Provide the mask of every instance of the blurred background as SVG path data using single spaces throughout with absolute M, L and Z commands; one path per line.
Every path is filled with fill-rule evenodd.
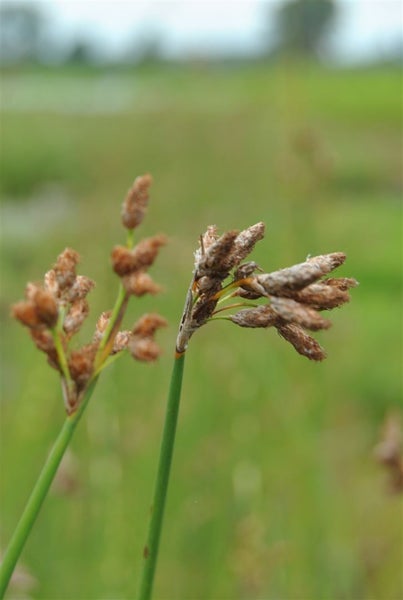
M 64 416 L 58 378 L 32 344 L 23 328 L 9 319 L 9 305 L 22 297 L 26 281 L 39 281 L 65 245 L 74 247 L 83 256 L 79 272 L 96 280 L 89 322 L 81 334 L 82 343 L 90 338 L 98 314 L 112 306 L 118 282 L 109 265 L 110 249 L 125 238 L 119 219 L 121 201 L 136 175 L 149 171 L 155 177 L 149 214 L 137 235 L 165 232 L 171 240 L 151 272 L 166 292 L 132 302 L 127 326 L 145 311 L 160 311 L 171 325 L 158 336 L 165 353 L 157 365 L 141 365 L 125 357 L 104 374 L 24 552 L 20 572 L 8 597 L 75 600 L 134 599 L 140 571 L 175 338 L 199 234 L 212 222 L 222 231 L 265 220 L 268 232 L 252 256 L 266 271 L 284 267 L 316 254 L 343 250 L 349 258 L 338 274 L 359 279 L 351 304 L 331 315 L 335 327 L 319 336 L 329 355 L 323 364 L 311 364 L 270 330 L 243 330 L 223 321 L 204 328 L 192 340 L 185 371 L 182 406 L 155 592 L 155 599 L 397 600 L 403 596 L 401 499 L 387 469 L 376 461 L 376 448 L 384 437 L 399 452 L 401 386 L 400 205 L 402 190 L 401 102 L 402 6 L 400 0 L 282 0 L 105 2 L 64 0 L 36 2 L 2 1 L 0 5 L 1 103 L 2 286 L 1 543 L 4 549 Z

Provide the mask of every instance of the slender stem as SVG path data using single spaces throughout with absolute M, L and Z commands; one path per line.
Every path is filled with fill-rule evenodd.
M 125 290 L 122 284 L 120 284 L 118 294 L 107 326 L 99 345 L 95 362 L 95 366 L 98 367 L 103 361 L 110 352 L 105 353 L 105 349 L 107 345 L 110 340 L 111 336 L 116 328 L 117 323 L 118 319 L 119 321 L 118 327 L 122 317 L 122 308 L 125 302 L 128 298 L 127 292 Z
M 180 400 L 185 354 L 183 353 L 175 356 L 166 411 L 164 428 L 160 451 L 159 464 L 156 479 L 154 497 L 149 526 L 147 542 L 143 552 L 144 560 L 142 577 L 140 587 L 139 600 L 150 600 L 151 596 L 157 560 L 169 479 L 172 460 Z
M 78 410 L 72 416 L 67 417 L 44 465 L 31 494 L 5 554 L 0 569 L 0 599 L 3 598 L 13 572 L 20 555 L 31 530 L 57 471 L 59 465 L 71 439 L 75 429 L 83 413 L 95 386 L 97 378 L 94 378 L 87 389 Z

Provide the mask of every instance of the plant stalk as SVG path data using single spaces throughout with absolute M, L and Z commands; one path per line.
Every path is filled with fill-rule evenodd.
M 142 577 L 140 587 L 139 600 L 150 600 L 151 598 L 163 521 L 168 486 L 176 432 L 184 367 L 185 353 L 175 355 L 169 391 L 164 427 L 160 451 L 159 463 L 156 480 L 153 504 L 151 508 L 151 516 L 149 526 L 147 542 L 143 552 L 144 559 Z
M 68 446 L 77 425 L 87 405 L 96 383 L 97 376 L 91 382 L 88 387 L 77 411 L 71 415 L 67 417 L 46 461 L 38 478 L 8 547 L 5 553 L 0 569 L 0 599 L 3 598 L 16 565 L 30 532 L 33 526 L 48 492 L 64 454 Z

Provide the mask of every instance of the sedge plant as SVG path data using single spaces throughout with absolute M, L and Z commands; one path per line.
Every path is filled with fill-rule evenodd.
M 322 311 L 333 309 L 349 301 L 349 289 L 357 285 L 356 280 L 351 278 L 323 278 L 345 262 L 345 253 L 339 252 L 312 257 L 299 264 L 267 274 L 253 261 L 245 261 L 257 242 L 264 237 L 265 225 L 260 222 L 242 231 L 231 230 L 219 236 L 215 226 L 210 226 L 200 239 L 199 247 L 196 251 L 194 269 L 187 295 L 177 337 L 174 362 L 166 412 L 147 541 L 143 551 L 144 562 L 139 594 L 139 600 L 151 600 L 154 582 L 177 425 L 185 357 L 190 339 L 196 331 L 206 323 L 219 319 L 224 319 L 241 327 L 254 328 L 273 328 L 302 355 L 313 361 L 322 361 L 326 356 L 325 351 L 308 332 L 330 328 L 331 322 L 322 316 Z
M 245 260 L 264 236 L 265 226 L 260 222 L 242 231 L 232 230 L 220 236 L 213 225 L 201 236 L 177 337 L 147 541 L 143 551 L 143 568 L 140 583 L 139 600 L 151 600 L 176 434 L 185 358 L 190 339 L 197 330 L 208 322 L 224 319 L 241 327 L 256 328 L 273 328 L 301 354 L 311 360 L 320 361 L 326 357 L 325 351 L 308 332 L 329 328 L 332 323 L 321 314 L 349 301 L 349 289 L 357 285 L 356 279 L 324 277 L 344 263 L 346 256 L 340 252 L 317 256 L 288 268 L 266 274 L 255 262 Z M 119 331 L 130 297 L 157 293 L 159 289 L 147 272 L 165 241 L 164 236 L 153 236 L 134 245 L 133 231 L 142 222 L 147 206 L 151 176 L 146 175 L 136 179 L 123 204 L 122 221 L 128 232 L 127 245 L 115 247 L 112 253 L 112 267 L 121 280 L 117 299 L 113 311 L 101 314 L 92 341 L 78 350 L 70 350 L 70 340 L 79 330 L 88 313 L 87 294 L 95 284 L 87 278 L 76 274 L 78 254 L 67 248 L 58 258 L 54 268 L 46 274 L 43 285 L 27 284 L 26 299 L 13 307 L 13 315 L 27 327 L 37 347 L 47 355 L 49 364 L 60 373 L 67 418 L 40 475 L 4 557 L 0 572 L 0 598 L 2 598 L 16 564 L 60 463 L 103 369 L 128 349 L 137 360 L 151 362 L 159 356 L 160 350 L 154 339 L 156 330 L 166 324 L 165 319 L 156 314 L 143 315 L 130 331 Z
M 122 207 L 122 222 L 127 231 L 127 242 L 125 246 L 116 246 L 112 252 L 112 266 L 120 281 L 118 294 L 113 310 L 102 313 L 97 322 L 92 340 L 77 350 L 72 348 L 72 341 L 90 312 L 86 297 L 95 284 L 92 280 L 75 272 L 80 255 L 69 247 L 59 255 L 53 268 L 46 273 L 42 284 L 28 283 L 25 292 L 26 299 L 12 306 L 13 316 L 27 328 L 37 348 L 46 354 L 48 363 L 59 373 L 66 412 L 66 418 L 33 489 L 3 558 L 0 570 L 0 599 L 3 597 L 21 553 L 75 430 L 85 410 L 102 371 L 128 350 L 137 361 L 152 362 L 158 358 L 160 350 L 154 338 L 157 330 L 166 324 L 165 319 L 156 313 L 143 314 L 131 330 L 120 330 L 130 297 L 157 293 L 160 289 L 147 272 L 156 258 L 160 248 L 167 241 L 163 235 L 146 238 L 134 244 L 134 231 L 143 220 L 148 207 L 151 176 L 147 174 L 137 178 L 127 194 Z

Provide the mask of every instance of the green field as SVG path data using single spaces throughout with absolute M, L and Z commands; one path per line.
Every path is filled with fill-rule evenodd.
M 253 257 L 266 271 L 291 265 L 310 255 L 343 250 L 349 258 L 338 274 L 356 277 L 360 282 L 349 305 L 331 315 L 334 328 L 317 336 L 329 352 L 327 361 L 312 365 L 270 330 L 244 330 L 224 321 L 211 324 L 195 335 L 188 353 L 179 426 L 155 591 L 155 600 L 397 600 L 403 596 L 401 498 L 388 492 L 387 474 L 373 457 L 385 417 L 401 403 L 401 303 L 399 278 L 401 270 L 401 76 L 397 69 L 333 70 L 284 62 L 270 66 L 160 68 L 131 71 L 17 71 L 2 74 L 1 161 L 2 211 L 2 277 L 1 544 L 5 547 L 64 415 L 58 380 L 21 327 L 9 318 L 9 305 L 23 296 L 25 282 L 39 280 L 65 246 L 72 246 L 83 256 L 80 272 L 96 280 L 89 323 L 82 332 L 83 342 L 90 337 L 98 314 L 113 304 L 118 282 L 109 265 L 110 248 L 124 240 L 119 215 L 122 198 L 135 176 L 149 170 L 154 178 L 149 216 L 137 233 L 144 236 L 164 231 L 170 238 L 151 274 L 166 289 L 162 295 L 133 301 L 129 314 L 133 322 L 143 311 L 159 311 L 171 325 L 158 336 L 165 353 L 157 365 L 143 365 L 125 357 L 104 374 L 74 440 L 71 453 L 29 539 L 21 561 L 38 582 L 28 597 L 52 600 L 134 599 L 138 584 L 176 332 L 199 235 L 212 222 L 221 229 L 242 228 L 262 219 L 267 225 L 266 238 L 257 245 Z M 8 598 L 25 597 L 15 590 Z

